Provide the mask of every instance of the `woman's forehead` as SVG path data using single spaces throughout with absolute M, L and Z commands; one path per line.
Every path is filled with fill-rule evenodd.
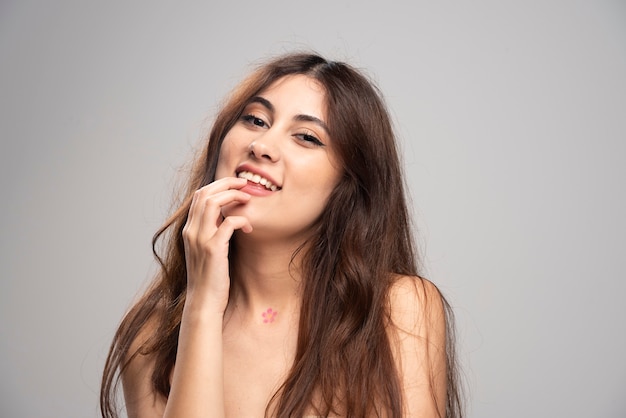
M 293 74 L 284 76 L 274 81 L 248 101 L 252 101 L 256 97 L 261 97 L 269 100 L 272 104 L 277 105 L 273 102 L 280 102 L 280 104 L 299 102 L 303 105 L 307 104 L 313 107 L 321 107 L 325 114 L 326 106 L 326 89 L 318 80 L 310 76 L 301 74 Z

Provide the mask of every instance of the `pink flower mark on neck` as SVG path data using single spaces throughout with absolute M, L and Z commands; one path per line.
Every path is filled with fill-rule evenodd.
M 272 310 L 271 308 L 268 308 L 267 311 L 263 312 L 262 315 L 264 319 L 263 322 L 266 323 L 270 323 L 274 321 L 277 314 L 277 312 Z

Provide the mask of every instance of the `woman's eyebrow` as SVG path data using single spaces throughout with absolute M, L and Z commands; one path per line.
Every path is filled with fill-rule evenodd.
M 274 107 L 271 102 L 264 98 L 260 96 L 255 96 L 250 99 L 249 104 L 256 103 L 258 103 L 262 105 L 267 108 L 270 112 L 274 112 L 275 111 Z
M 329 135 L 329 129 L 325 122 L 318 118 L 314 116 L 302 114 L 301 114 L 294 116 L 294 120 L 298 121 L 311 122 L 319 126 L 320 127 Z

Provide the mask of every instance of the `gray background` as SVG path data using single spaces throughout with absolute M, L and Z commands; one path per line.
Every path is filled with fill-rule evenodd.
M 260 57 L 300 48 L 312 48 L 332 58 L 346 60 L 369 72 L 385 93 L 401 141 L 427 273 L 448 296 L 457 313 L 460 351 L 470 392 L 469 417 L 626 417 L 626 313 L 623 254 L 626 247 L 625 197 L 626 116 L 626 7 L 623 1 L 433 1 L 373 2 L 361 1 L 189 3 L 188 2 L 0 1 L 0 232 L 0 416 L 5 417 L 96 417 L 99 379 L 107 349 L 120 317 L 155 270 L 150 251 L 150 237 L 166 216 L 178 170 L 208 128 L 217 103 Z

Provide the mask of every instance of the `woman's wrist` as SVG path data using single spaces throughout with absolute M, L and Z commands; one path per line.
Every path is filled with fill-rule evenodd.
M 210 296 L 201 294 L 197 294 L 197 292 L 188 292 L 186 297 L 185 304 L 183 311 L 183 318 L 188 317 L 191 319 L 206 321 L 207 320 L 218 320 L 222 321 L 227 302 L 222 301 Z

